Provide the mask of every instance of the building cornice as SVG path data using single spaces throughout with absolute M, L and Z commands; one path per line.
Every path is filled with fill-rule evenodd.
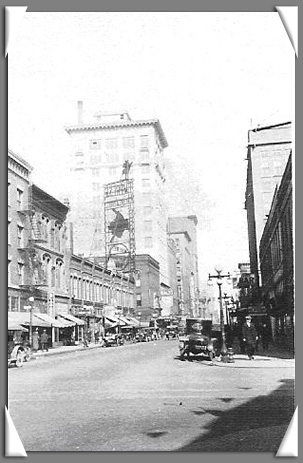
M 90 124 L 79 124 L 65 127 L 66 132 L 69 134 L 73 132 L 77 132 L 94 130 L 105 129 L 118 129 L 131 127 L 154 126 L 158 134 L 163 148 L 165 148 L 169 145 L 167 141 L 159 120 L 155 119 L 151 119 L 149 120 L 143 120 L 131 121 L 133 120 L 125 121 L 115 121 L 103 123 L 98 122 Z
M 33 167 L 26 161 L 21 157 L 15 153 L 10 149 L 8 149 L 8 154 L 11 158 L 25 169 L 28 170 L 29 174 L 32 170 L 33 172 Z

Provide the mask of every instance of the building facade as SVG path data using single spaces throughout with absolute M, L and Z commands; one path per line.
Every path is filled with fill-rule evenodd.
M 199 281 L 198 266 L 197 243 L 197 234 L 196 227 L 198 222 L 196 215 L 191 215 L 186 217 L 169 217 L 168 222 L 168 236 L 174 240 L 176 246 L 177 268 L 177 280 L 178 302 L 178 315 L 183 316 L 183 315 L 198 316 L 199 312 Z
M 138 271 L 136 281 L 136 315 L 143 321 L 148 321 L 154 317 L 152 316 L 159 316 L 161 312 L 160 285 L 160 272 L 159 263 L 148 254 L 136 255 L 136 267 Z
M 168 234 L 167 239 L 168 265 L 169 273 L 169 287 L 163 284 L 160 286 L 161 306 L 162 310 L 161 313 L 163 317 L 172 316 L 176 316 L 178 313 L 178 296 L 177 273 L 177 247 L 175 242 Z
M 69 295 L 69 289 L 66 283 L 66 273 L 68 264 L 66 261 L 66 255 L 67 231 L 65 222 L 68 211 L 68 207 L 53 197 L 37 186 L 33 184 L 31 187 L 31 204 L 30 219 L 32 239 L 25 250 L 25 253 L 30 253 L 29 259 L 29 263 L 31 267 L 29 272 L 30 278 L 35 289 L 35 308 L 42 313 L 46 313 L 54 318 L 58 313 L 68 313 Z
M 65 128 L 71 139 L 71 175 L 72 191 L 70 199 L 72 215 L 71 220 L 74 224 L 74 239 L 75 253 L 87 256 L 104 255 L 104 219 L 103 202 L 104 184 L 121 180 L 123 162 L 128 161 L 132 163 L 129 173 L 129 177 L 134 179 L 135 225 L 136 254 L 147 254 L 160 263 L 160 281 L 167 285 L 169 284 L 167 256 L 167 243 L 166 239 L 167 213 L 164 199 L 165 168 L 163 160 L 163 151 L 168 145 L 159 120 L 132 120 L 127 112 L 115 114 L 96 114 L 94 123 L 83 123 L 83 110 L 82 103 L 78 101 L 78 124 Z
M 270 208 L 273 196 L 276 186 L 280 183 L 292 146 L 292 129 L 291 122 L 264 127 L 259 127 L 248 131 L 247 168 L 247 174 L 245 200 L 245 208 L 247 212 L 247 217 L 249 248 L 251 271 L 254 275 L 256 285 L 260 286 L 259 247 L 261 238 Z
M 271 317 L 273 339 L 278 342 L 286 343 L 289 348 L 293 349 L 294 343 L 294 259 L 293 236 L 293 199 L 292 176 L 292 156 L 290 155 L 279 188 L 277 186 L 274 196 L 266 225 L 263 232 L 260 244 L 260 262 L 262 281 L 262 292 L 263 300 Z
M 29 241 L 31 232 L 27 212 L 29 208 L 29 198 L 30 176 L 32 168 L 23 158 L 8 149 L 8 311 L 13 311 L 17 312 L 27 310 L 23 308 L 29 305 L 28 297 L 29 293 L 24 285 L 27 281 L 28 270 L 24 253 L 24 247 Z

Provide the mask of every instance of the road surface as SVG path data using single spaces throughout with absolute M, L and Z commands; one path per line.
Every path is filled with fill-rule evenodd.
M 189 362 L 178 360 L 178 341 L 161 341 L 83 351 L 57 356 L 38 358 L 19 368 L 11 368 L 8 372 L 9 412 L 26 451 L 210 451 L 257 451 L 276 452 L 294 412 L 293 386 L 294 374 L 293 362 L 289 360 L 274 363 L 263 360 L 262 367 L 258 367 L 259 358 L 247 364 L 224 366 L 206 360 Z

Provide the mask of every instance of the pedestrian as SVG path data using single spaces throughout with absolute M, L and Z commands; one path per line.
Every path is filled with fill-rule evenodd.
M 42 351 L 46 350 L 48 353 L 48 342 L 49 336 L 46 331 L 46 329 L 44 329 L 40 339 L 41 343 L 41 349 Z
M 38 328 L 36 328 L 32 335 L 32 348 L 34 352 L 37 352 L 39 348 L 39 335 Z
M 271 339 L 271 334 L 269 326 L 265 323 L 263 323 L 261 327 L 261 336 L 263 351 L 268 351 L 270 339 Z
M 254 358 L 255 349 L 256 345 L 256 341 L 259 339 L 258 338 L 257 332 L 255 327 L 251 320 L 252 319 L 250 315 L 249 315 L 244 318 L 246 319 L 245 323 L 242 328 L 242 338 L 244 343 L 245 341 L 246 350 L 249 360 L 255 359 Z

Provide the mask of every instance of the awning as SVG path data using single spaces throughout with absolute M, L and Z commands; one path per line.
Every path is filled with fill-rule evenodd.
M 125 317 L 124 318 L 130 322 L 132 326 L 138 326 L 140 324 L 139 320 L 135 319 L 137 318 L 127 316 Z
M 112 323 L 117 325 L 121 324 L 119 318 L 117 318 L 113 316 L 106 315 L 105 318 L 107 319 Z
M 79 325 L 81 326 L 85 325 L 85 322 L 82 320 L 70 314 L 62 313 L 63 314 L 58 314 L 58 316 L 67 320 L 73 323 L 73 327 L 75 325 Z
M 48 325 L 51 326 L 58 328 L 63 328 L 67 326 L 64 320 L 58 320 L 52 317 L 47 314 L 41 313 L 37 314 L 35 314 L 36 317 L 50 324 Z M 69 324 L 68 325 L 69 327 Z
M 10 319 L 18 324 L 28 326 L 30 326 L 30 312 L 8 312 L 8 315 L 9 319 Z M 50 327 L 49 323 L 44 321 L 37 317 L 35 313 L 33 313 L 32 316 L 32 326 L 39 327 Z
M 114 322 L 106 317 L 104 317 L 105 321 L 105 328 L 113 328 L 117 326 L 118 326 L 118 322 Z
M 121 320 L 123 324 L 129 326 L 133 326 L 133 323 L 129 321 L 126 317 L 120 316 L 119 318 L 120 322 Z
M 13 331 L 17 331 L 28 332 L 28 329 L 19 324 L 18 324 L 12 320 L 8 319 L 8 330 Z

